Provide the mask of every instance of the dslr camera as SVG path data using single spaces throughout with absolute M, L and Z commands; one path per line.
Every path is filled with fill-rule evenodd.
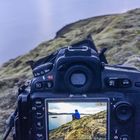
M 9 128 L 4 135 L 4 140 L 6 139 L 11 129 L 13 129 L 13 139 L 16 140 L 139 140 L 140 138 L 140 72 L 135 68 L 119 65 L 108 65 L 104 53 L 106 49 L 98 52 L 92 40 L 89 37 L 84 40 L 67 47 L 64 47 L 55 52 L 50 55 L 35 62 L 32 61 L 31 65 L 34 77 L 28 87 L 24 85 L 23 87 L 19 89 L 19 94 L 17 102 L 17 108 L 10 118 Z

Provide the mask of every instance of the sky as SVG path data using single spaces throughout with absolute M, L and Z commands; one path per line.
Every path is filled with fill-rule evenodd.
M 115 13 L 121 13 L 126 11 L 132 9 L 140 7 L 140 0 L 22 0 L 24 1 L 16 0 L 1 0 L 0 3 L 0 64 L 10 59 L 26 53 L 36 47 L 40 42 L 48 40 L 54 37 L 56 32 L 65 25 L 79 20 L 100 15 Z
M 48 103 L 48 112 L 61 113 L 74 113 L 76 108 L 79 112 L 79 113 L 94 114 L 102 111 L 107 110 L 107 104 L 103 103 L 105 104 L 101 106 L 95 103 L 81 102 L 83 103 L 69 103 L 62 102 L 58 103 Z

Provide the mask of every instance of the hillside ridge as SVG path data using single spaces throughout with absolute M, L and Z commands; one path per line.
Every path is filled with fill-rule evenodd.
M 49 132 L 49 136 L 50 140 L 54 140 L 58 139 L 65 140 L 82 140 L 86 139 L 90 140 L 97 139 L 106 139 L 106 121 L 107 123 L 106 117 L 107 115 L 105 111 L 102 111 L 97 113 L 93 115 L 84 116 L 78 120 L 73 120 L 67 123 L 62 125 L 59 127 L 54 129 Z

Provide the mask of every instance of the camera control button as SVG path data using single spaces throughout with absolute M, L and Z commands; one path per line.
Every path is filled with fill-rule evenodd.
M 33 106 L 32 109 L 32 111 L 36 111 L 37 109 L 37 108 Z
M 42 111 L 36 111 L 35 114 L 36 118 L 42 118 L 44 114 L 43 113 Z
M 48 81 L 44 83 L 45 89 L 49 89 L 53 87 L 53 81 Z
M 122 135 L 120 138 L 120 140 L 130 140 L 128 136 L 129 135 Z
M 37 82 L 36 84 L 35 82 L 35 87 L 36 89 L 40 89 L 43 88 L 43 83 L 41 82 Z
M 36 136 L 36 140 L 44 140 L 44 137 L 42 133 L 37 133 Z
M 119 140 L 119 138 L 116 134 L 114 137 L 114 140 Z
M 123 88 L 126 88 L 131 86 L 131 81 L 128 79 L 122 79 L 121 82 Z
M 107 78 L 106 81 L 106 85 L 110 88 L 116 88 L 117 86 L 117 78 L 113 77 L 109 77 L 111 78 Z
M 43 121 L 41 120 L 37 121 L 36 120 L 36 125 L 37 129 L 43 129 Z
M 115 80 L 114 79 L 110 79 L 108 84 L 109 84 L 110 87 L 115 87 Z
M 35 99 L 34 103 L 36 107 L 42 107 L 43 105 L 43 103 L 42 99 L 38 98 L 39 99 Z

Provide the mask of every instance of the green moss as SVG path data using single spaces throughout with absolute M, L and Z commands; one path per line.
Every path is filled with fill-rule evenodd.
M 136 34 L 140 35 L 138 34 L 140 34 L 140 30 L 136 30 Z
M 57 128 L 50 131 L 50 140 L 58 139 L 63 138 L 67 140 L 72 139 L 72 140 L 77 139 L 75 140 L 81 139 L 85 139 L 92 140 L 94 136 L 95 137 L 105 138 L 106 128 L 106 112 L 104 111 L 102 111 L 93 115 L 85 116 L 78 120 L 74 120 L 63 125 Z

